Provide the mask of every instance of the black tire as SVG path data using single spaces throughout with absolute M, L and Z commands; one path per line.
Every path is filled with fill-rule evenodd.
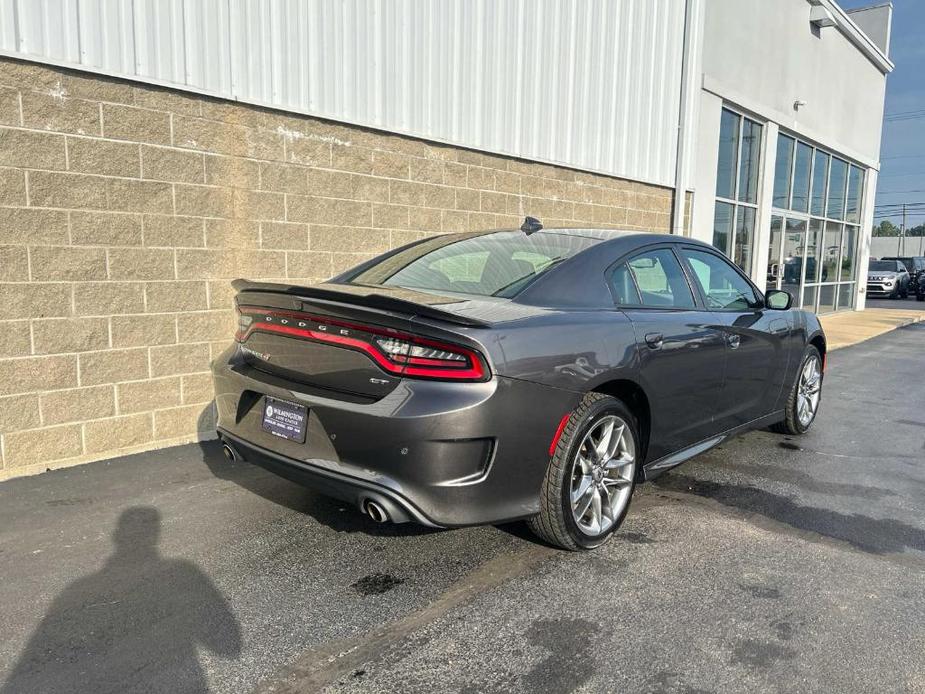
M 542 485 L 540 499 L 540 512 L 528 520 L 529 527 L 539 537 L 549 543 L 560 548 L 573 551 L 594 549 L 604 544 L 621 525 L 630 506 L 642 451 L 640 443 L 638 421 L 621 400 L 599 393 L 589 393 L 570 415 L 550 462 Z M 636 463 L 625 507 L 610 528 L 596 536 L 588 535 L 579 528 L 573 516 L 570 499 L 571 481 L 573 462 L 586 435 L 601 418 L 615 414 L 625 422 L 633 441 Z
M 813 358 L 818 360 L 821 373 L 822 358 L 818 349 L 810 344 L 805 351 L 795 378 L 785 406 L 785 418 L 780 422 L 771 426 L 772 430 L 778 433 L 790 435 L 801 435 L 810 429 L 818 413 L 818 407 L 809 423 L 804 426 L 800 421 L 798 413 L 798 395 L 801 376 L 808 360 Z M 820 378 L 824 381 L 824 372 Z M 820 405 L 821 403 L 821 389 L 820 391 Z M 820 390 L 822 384 L 820 380 Z
M 922 302 L 920 301 L 925 301 L 925 294 L 917 294 L 916 296 L 916 300 Z

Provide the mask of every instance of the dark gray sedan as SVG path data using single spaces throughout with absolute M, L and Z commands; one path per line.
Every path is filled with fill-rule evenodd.
M 811 427 L 819 406 L 826 351 L 825 336 L 814 314 L 791 308 L 787 292 L 761 292 L 715 248 L 689 239 L 658 234 L 576 229 L 539 229 L 526 223 L 524 231 L 497 231 L 438 236 L 387 253 L 314 287 L 236 281 L 239 325 L 235 343 L 213 363 L 220 434 L 227 456 L 248 461 L 352 503 L 375 520 L 448 527 L 527 519 L 534 531 L 549 542 L 568 549 L 589 549 L 603 544 L 624 519 L 636 483 L 651 478 L 745 430 L 769 426 L 794 435 Z

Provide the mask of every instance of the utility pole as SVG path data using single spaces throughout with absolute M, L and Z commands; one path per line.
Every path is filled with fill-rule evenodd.
M 905 255 L 905 241 L 906 219 L 906 203 L 903 203 L 902 208 L 902 218 L 900 238 L 900 249 L 898 255 L 902 256 Z

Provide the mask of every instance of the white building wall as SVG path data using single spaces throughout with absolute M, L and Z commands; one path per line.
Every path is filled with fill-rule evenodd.
M 685 0 L 304 0 L 0 0 L 0 53 L 98 71 L 503 154 L 559 164 L 667 186 L 675 182 Z
M 759 286 L 765 286 L 777 135 L 783 129 L 867 168 L 857 267 L 867 268 L 887 73 L 893 65 L 830 0 L 819 0 L 842 25 L 815 29 L 810 24 L 811 3 L 805 0 L 710 0 L 705 5 L 702 89 L 693 180 L 695 193 L 692 234 L 701 241 L 712 242 L 721 107 L 726 103 L 764 124 L 756 235 L 750 275 Z M 865 273 L 860 272 L 857 308 L 863 308 Z M 807 102 L 798 109 L 793 107 L 797 100 Z
M 836 27 L 823 28 L 815 35 L 809 22 L 811 6 L 806 0 L 710 0 L 707 4 L 703 65 L 705 89 L 736 102 L 740 107 L 756 111 L 783 127 L 869 166 L 878 164 L 886 82 L 884 73 Z M 797 100 L 807 101 L 798 111 L 793 108 Z

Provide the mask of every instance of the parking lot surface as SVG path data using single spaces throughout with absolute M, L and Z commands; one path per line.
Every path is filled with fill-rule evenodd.
M 627 521 L 613 541 L 596 553 L 562 553 L 535 542 L 522 524 L 447 531 L 375 524 L 348 508 L 246 465 L 226 462 L 214 442 L 175 448 L 5 482 L 0 487 L 0 609 L 5 637 L 0 645 L 0 692 L 274 691 L 387 692 L 690 692 L 925 691 L 925 324 L 916 324 L 830 354 L 819 420 L 808 435 L 792 438 L 761 431 L 739 437 L 638 489 Z

